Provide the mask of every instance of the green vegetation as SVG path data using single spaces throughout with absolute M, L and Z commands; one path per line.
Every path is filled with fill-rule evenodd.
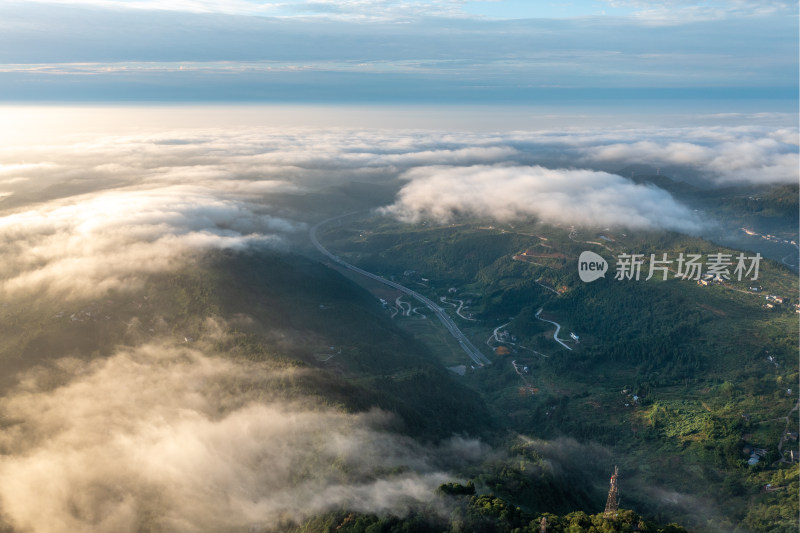
M 512 353 L 496 357 L 494 366 L 465 374 L 464 382 L 481 394 L 496 421 L 510 431 L 546 440 L 569 438 L 603 447 L 603 470 L 587 467 L 573 477 L 570 491 L 560 493 L 507 466 L 519 458 L 472 473 L 479 490 L 492 492 L 528 512 L 570 512 L 557 502 L 585 510 L 602 508 L 603 489 L 590 480 L 605 475 L 616 462 L 625 474 L 624 495 L 629 506 L 661 522 L 677 521 L 697 530 L 781 531 L 782 524 L 798 524 L 797 463 L 790 464 L 787 453 L 799 444 L 791 439 L 777 449 L 786 429 L 797 429 L 797 411 L 790 413 L 797 400 L 797 277 L 777 262 L 762 260 L 758 292 L 751 291 L 747 280 L 701 286 L 693 281 L 676 279 L 644 281 L 649 263 L 646 259 L 641 281 L 615 281 L 613 257 L 620 253 L 668 253 L 673 259 L 680 253 L 738 253 L 707 241 L 668 232 L 637 233 L 570 231 L 530 223 L 495 227 L 488 223 L 406 226 L 384 219 L 373 219 L 329 229 L 320 238 L 329 248 L 362 268 L 396 280 L 436 301 L 442 296 L 467 300 L 476 323 L 456 318 L 460 327 L 488 354 L 487 338 L 500 325 L 517 340 L 504 343 Z M 606 278 L 587 285 L 577 278 L 576 257 L 589 248 L 612 260 Z M 538 309 L 562 326 L 560 337 L 571 342 L 572 352 L 552 341 L 554 326 L 535 318 Z M 785 297 L 784 303 L 769 309 L 764 306 L 767 293 Z M 410 333 L 420 329 L 412 320 L 399 316 L 395 320 Z M 527 365 L 529 374 L 523 379 L 510 361 Z M 750 450 L 759 450 L 759 463 L 749 464 Z M 570 330 L 580 334 L 579 344 L 568 339 Z M 780 479 L 767 491 L 770 475 Z M 540 510 L 535 501 L 554 507 Z M 455 364 L 449 356 L 442 364 Z
M 739 219 L 746 224 L 767 232 L 781 233 L 787 231 L 796 233 L 798 225 L 798 214 L 800 210 L 799 197 L 799 188 L 797 184 L 788 184 L 764 189 L 721 191 L 727 193 L 719 201 L 714 213 L 722 216 L 726 219 Z
M 529 514 L 493 494 L 485 494 L 469 496 L 470 492 L 463 492 L 445 493 L 452 497 L 446 499 L 441 495 L 425 509 L 416 511 L 404 518 L 341 511 L 314 518 L 292 531 L 298 533 L 327 533 L 336 531 L 350 533 L 401 533 L 408 532 L 455 533 L 464 532 L 487 533 L 540 533 L 543 521 L 549 533 L 629 533 L 636 531 L 644 533 L 685 533 L 686 529 L 675 524 L 660 526 L 641 517 L 633 511 L 620 509 L 614 519 L 605 519 L 602 514 L 588 514 L 580 510 L 560 516 L 552 513 Z M 464 487 L 456 483 L 451 483 L 448 490 L 461 491 Z
M 607 278 L 588 284 L 579 281 L 575 266 L 580 251 L 591 249 L 610 259 L 620 253 L 735 253 L 700 239 L 664 232 L 626 234 L 524 224 L 496 226 L 489 222 L 407 226 L 383 218 L 356 218 L 320 231 L 320 239 L 334 252 L 369 271 L 392 278 L 442 304 L 494 365 L 476 369 L 429 311 L 411 302 L 425 318 L 391 311 L 399 292 L 301 256 L 275 252 L 213 252 L 177 272 L 150 275 L 136 289 L 67 303 L 48 295 L 22 295 L 0 308 L 0 357 L 8 371 L 0 380 L 6 391 L 17 372 L 65 356 L 91 358 L 109 356 L 117 347 L 154 341 L 178 344 L 203 343 L 225 357 L 245 359 L 268 370 L 279 368 L 294 370 L 253 382 L 259 397 L 310 398 L 316 404 L 356 412 L 378 407 L 396 415 L 396 430 L 433 445 L 455 435 L 478 436 L 494 450 L 479 462 L 453 465 L 448 471 L 470 482 L 441 484 L 425 508 L 415 508 L 406 516 L 362 514 L 346 509 L 273 526 L 275 531 L 509 531 L 538 531 L 544 516 L 550 532 L 629 531 L 680 532 L 679 522 L 694 531 L 795 531 L 798 513 L 798 469 L 787 457 L 799 444 L 786 430 L 797 429 L 797 338 L 797 277 L 775 261 L 763 261 L 758 293 L 750 290 L 747 281 L 702 286 L 687 280 L 614 281 L 613 260 Z M 621 493 L 626 509 L 610 522 L 594 512 L 604 509 L 607 478 L 616 463 L 621 467 Z M 388 187 L 337 190 L 330 194 L 364 194 L 354 206 L 391 193 Z M 554 326 L 536 317 L 540 316 L 559 323 L 570 351 L 553 340 Z M 765 308 L 766 293 L 787 297 L 783 304 Z M 759 216 L 783 216 L 781 200 L 774 200 L 777 211 L 758 210 Z M 509 353 L 497 356 L 491 349 L 503 345 Z M 455 315 L 459 305 L 468 318 Z
M 176 343 L 212 342 L 212 352 L 261 363 L 267 369 L 281 367 L 303 367 L 308 370 L 282 385 L 286 397 L 314 397 L 323 405 L 336 405 L 356 412 L 378 407 L 397 414 L 405 432 L 424 439 L 436 439 L 467 431 L 476 436 L 492 428 L 490 415 L 476 396 L 451 373 L 433 362 L 427 348 L 403 331 L 381 312 L 380 304 L 370 294 L 331 269 L 301 256 L 266 252 L 245 254 L 218 252 L 179 272 L 151 275 L 141 290 L 63 304 L 46 296 L 32 299 L 29 295 L 3 308 L 0 358 L 7 367 L 21 370 L 64 356 L 91 358 L 110 355 L 117 345 L 137 344 L 154 340 Z M 24 322 L 33 326 L 20 329 L 14 325 Z M 443 408 L 453 416 L 439 417 Z M 14 383 L 7 377 L 6 387 Z

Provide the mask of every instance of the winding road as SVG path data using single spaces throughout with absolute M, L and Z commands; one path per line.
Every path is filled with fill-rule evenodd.
M 468 356 L 479 366 L 491 365 L 491 361 L 475 347 L 473 343 L 465 336 L 446 312 L 432 301 L 426 297 L 404 286 L 372 273 L 368 272 L 345 261 L 332 253 L 320 244 L 316 235 L 318 228 L 332 221 L 351 215 L 356 213 L 348 213 L 321 221 L 312 227 L 309 232 L 309 236 L 312 243 L 321 253 L 340 266 L 400 291 L 422 303 L 433 312 L 456 340 Z
M 784 463 L 788 462 L 783 455 L 783 450 L 784 436 L 789 430 L 792 424 L 795 420 L 792 416 L 791 417 L 792 413 L 800 408 L 800 399 L 794 406 L 784 418 L 782 418 L 786 420 L 786 425 L 782 433 L 777 446 L 778 451 L 780 458 L 776 463 Z
M 459 317 L 467 321 L 471 321 L 476 322 L 477 320 L 466 316 L 462 313 L 462 309 L 466 306 L 463 300 L 449 300 L 445 297 L 440 297 L 440 301 L 446 304 L 451 305 L 458 308 L 454 311 Z M 459 306 L 457 306 L 451 302 L 457 302 Z
M 541 318 L 540 315 L 543 309 L 541 308 L 536 312 L 535 317 L 538 319 L 552 324 L 556 326 L 556 329 L 553 335 L 553 339 L 564 347 L 568 350 L 572 351 L 572 348 L 565 344 L 562 340 L 558 338 L 558 334 L 561 328 L 560 324 L 552 321 Z
M 412 309 L 412 305 L 409 303 L 402 300 L 403 296 L 398 296 L 395 301 L 395 304 L 398 309 L 400 309 L 401 316 L 406 316 L 406 317 L 410 316 Z
M 535 279 L 535 283 L 544 288 L 552 292 L 557 295 L 559 295 L 559 293 L 554 289 L 550 287 L 543 284 L 537 279 L 536 281 Z

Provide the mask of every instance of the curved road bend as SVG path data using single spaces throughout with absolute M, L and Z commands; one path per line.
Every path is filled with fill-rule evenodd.
M 443 309 L 424 296 L 406 287 L 377 275 L 373 274 L 346 262 L 323 247 L 318 240 L 316 234 L 319 227 L 332 221 L 356 213 L 349 213 L 324 220 L 313 226 L 310 230 L 309 235 L 313 245 L 324 255 L 336 263 L 345 268 L 398 290 L 422 303 L 434 313 L 471 359 L 479 366 L 491 365 L 491 361 L 475 347 L 473 343 L 465 336 Z
M 565 344 L 562 340 L 558 338 L 558 334 L 561 328 L 560 324 L 549 320 L 544 319 L 539 316 L 543 309 L 541 308 L 536 312 L 535 317 L 538 319 L 552 324 L 556 326 L 556 329 L 553 335 L 553 339 L 567 349 L 572 351 L 572 348 Z

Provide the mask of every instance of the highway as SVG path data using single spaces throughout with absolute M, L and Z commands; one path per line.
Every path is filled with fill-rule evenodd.
M 468 356 L 479 366 L 491 365 L 491 361 L 475 347 L 473 343 L 464 335 L 451 318 L 442 308 L 426 297 L 404 286 L 362 269 L 346 262 L 323 247 L 318 240 L 316 234 L 318 228 L 334 220 L 345 217 L 355 213 L 349 213 L 327 219 L 314 225 L 310 230 L 309 234 L 312 244 L 323 254 L 331 260 L 345 268 L 398 290 L 422 303 L 432 311 L 456 340 Z

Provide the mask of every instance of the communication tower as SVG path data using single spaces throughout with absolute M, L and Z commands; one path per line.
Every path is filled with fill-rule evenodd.
M 616 465 L 610 480 L 610 486 L 606 505 L 603 517 L 608 520 L 611 520 L 616 518 L 619 505 L 618 478 L 618 469 Z

